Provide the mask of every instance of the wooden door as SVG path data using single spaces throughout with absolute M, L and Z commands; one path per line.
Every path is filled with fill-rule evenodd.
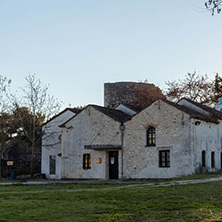
M 118 179 L 118 151 L 110 151 L 109 154 L 109 179 Z

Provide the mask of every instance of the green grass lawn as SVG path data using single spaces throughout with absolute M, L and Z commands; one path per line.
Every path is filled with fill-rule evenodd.
M 149 182 L 128 182 L 120 183 L 112 182 L 69 184 L 29 185 L 0 186 L 0 222 L 5 221 L 100 221 L 109 222 L 112 221 L 205 221 L 222 221 L 222 181 L 188 185 L 180 185 L 164 187 L 155 187 L 155 184 L 144 185 Z

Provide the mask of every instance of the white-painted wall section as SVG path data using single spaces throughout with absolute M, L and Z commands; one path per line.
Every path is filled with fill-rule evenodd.
M 194 157 L 195 169 L 197 173 L 202 172 L 208 171 L 209 172 L 214 172 L 221 169 L 221 140 L 222 132 L 221 123 L 218 124 L 210 123 L 193 119 L 192 124 L 193 129 L 194 147 Z M 206 151 L 206 167 L 202 167 L 202 151 Z M 212 166 L 212 152 L 214 152 L 215 157 L 215 166 Z M 200 124 L 198 125 L 194 124 L 198 121 Z
M 41 173 L 46 175 L 46 178 L 51 179 L 61 179 L 61 151 L 62 153 L 61 146 L 61 128 L 58 126 L 60 125 L 74 116 L 75 116 L 75 113 L 69 110 L 66 110 L 59 115 L 54 118 L 46 124 L 43 126 L 43 130 L 45 133 L 42 139 L 42 154 L 41 169 Z M 55 157 L 55 163 L 56 165 L 55 174 L 50 174 L 50 155 Z

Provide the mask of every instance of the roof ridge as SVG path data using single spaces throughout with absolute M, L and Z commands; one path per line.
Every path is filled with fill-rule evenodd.
M 62 114 L 67 111 L 70 111 L 76 114 L 78 114 L 80 111 L 74 108 L 66 107 L 68 108 L 66 108 L 57 114 L 53 116 L 53 117 L 49 119 L 44 123 L 40 126 L 43 126 L 47 124 L 51 121 L 53 120 Z

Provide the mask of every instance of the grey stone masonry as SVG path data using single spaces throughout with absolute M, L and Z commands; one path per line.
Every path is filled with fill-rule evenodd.
M 117 82 L 115 83 L 105 83 L 104 86 L 104 106 L 107 107 L 113 108 L 118 105 L 121 104 L 129 104 L 145 108 L 158 98 L 164 98 L 164 97 L 160 89 L 153 84 L 144 83 L 140 82 Z

